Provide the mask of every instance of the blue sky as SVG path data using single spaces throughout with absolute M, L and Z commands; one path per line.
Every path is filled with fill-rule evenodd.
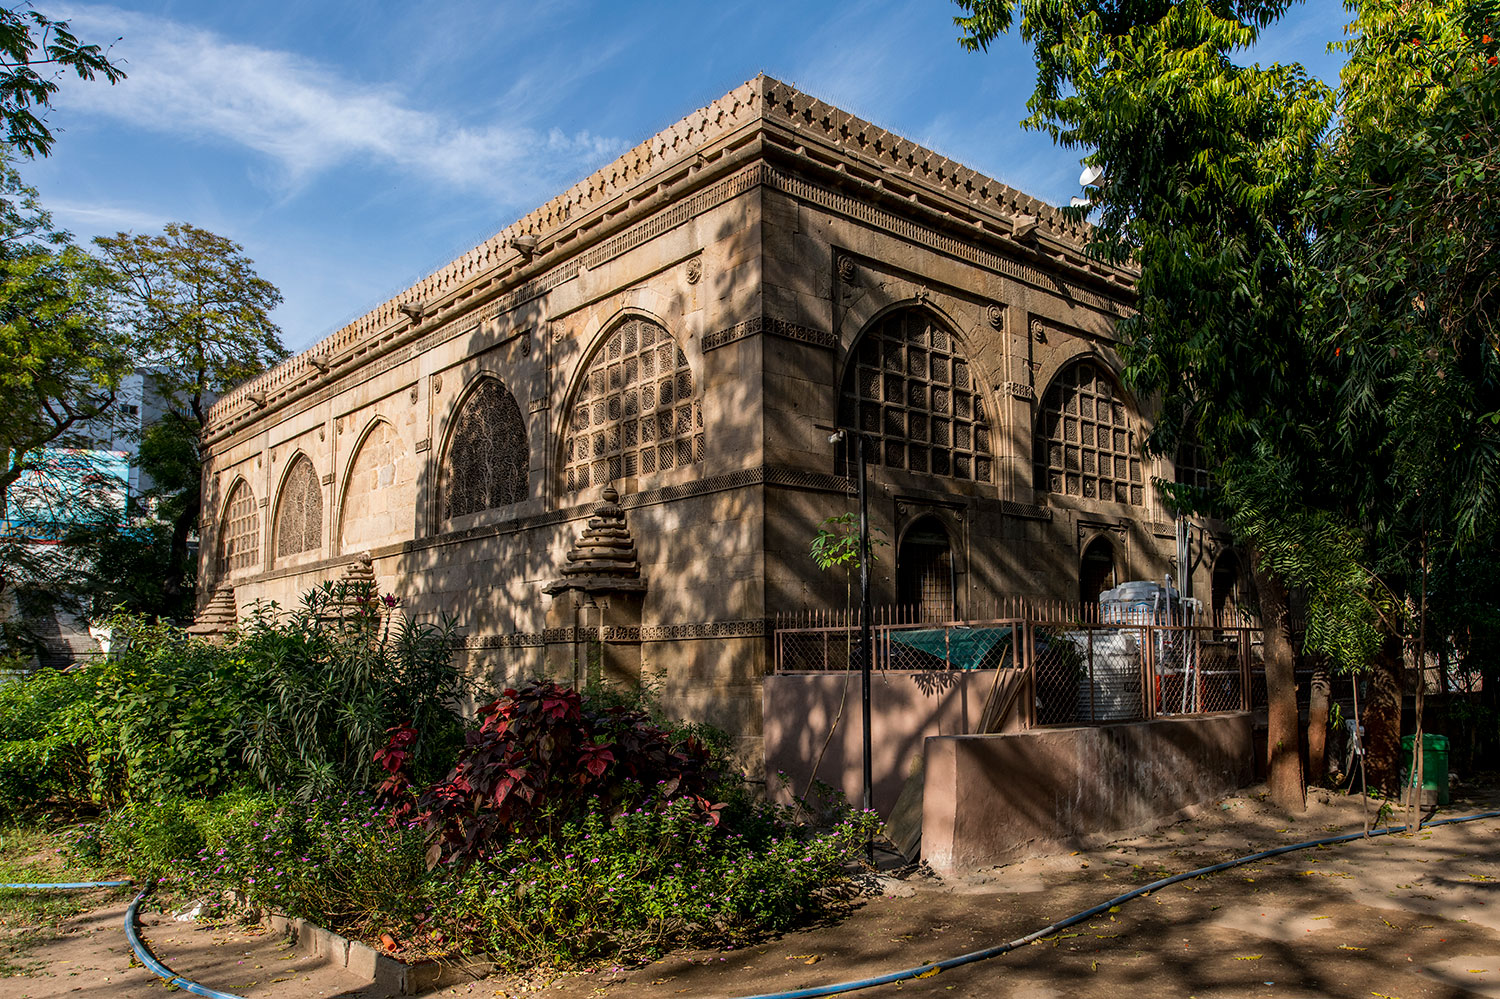
M 67 82 L 49 121 L 60 133 L 51 158 L 19 165 L 59 222 L 82 240 L 123 229 L 154 232 L 170 221 L 187 221 L 238 241 L 287 298 L 276 314 L 290 348 L 302 349 L 478 243 L 619 153 L 762 71 L 1047 201 L 1064 204 L 1077 190 L 1078 156 L 1018 127 L 1035 73 L 1026 48 L 1010 37 L 982 55 L 960 50 L 951 18 L 957 9 L 940 0 L 861 2 L 505 2 L 186 2 L 57 5 L 39 0 L 40 10 L 70 19 L 80 38 L 114 44 L 130 78 L 117 86 Z M 1267 61 L 1300 61 L 1331 81 L 1339 64 L 1325 46 L 1342 35 L 1344 11 L 1336 0 L 1310 0 L 1265 37 L 1256 55 Z

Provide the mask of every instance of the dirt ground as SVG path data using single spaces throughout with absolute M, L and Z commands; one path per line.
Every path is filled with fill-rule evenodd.
M 1375 997 L 1379 999 L 1444 999 L 1461 996 L 1500 997 L 1500 818 L 1294 853 L 1172 886 L 1010 954 L 916 981 L 877 987 L 864 995 L 977 995 L 1038 999 L 1132 995 L 1192 997 Z M 866 894 L 828 923 L 738 950 L 679 952 L 646 966 L 573 975 L 487 978 L 444 989 L 441 996 L 555 995 L 558 999 L 732 997 L 796 989 L 876 975 L 1015 939 L 1156 878 L 1275 846 L 1363 829 L 1362 801 L 1314 791 L 1306 814 L 1292 823 L 1249 790 L 1164 829 L 1072 854 L 1035 858 L 948 881 L 917 872 L 871 880 Z M 256 999 L 298 996 L 370 997 L 384 995 L 347 974 L 296 954 L 271 934 L 257 929 L 214 929 L 152 913 L 143 931 L 161 960 L 191 980 Z M 163 986 L 132 961 L 121 929 L 125 901 L 110 901 L 64 922 L 32 945 L 17 977 L 0 978 L 0 999 L 70 996 L 154 999 Z M 1438 818 L 1500 809 L 1495 781 L 1460 793 Z

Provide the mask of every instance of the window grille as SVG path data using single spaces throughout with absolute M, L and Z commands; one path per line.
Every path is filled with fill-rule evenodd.
M 633 319 L 621 325 L 599 348 L 574 401 L 565 426 L 562 461 L 562 492 L 568 495 L 625 478 L 657 473 L 702 462 L 705 448 L 701 405 L 695 394 L 693 378 L 684 353 L 665 329 L 647 320 Z
M 1185 436 L 1179 446 L 1175 468 L 1175 481 L 1181 484 L 1190 485 L 1203 490 L 1211 489 L 1213 478 L 1209 470 L 1210 462 L 1206 451 L 1194 436 Z
M 255 498 L 247 483 L 241 478 L 234 487 L 227 505 L 221 535 L 219 563 L 218 568 L 220 578 L 233 571 L 258 565 L 259 555 L 259 514 Z
M 993 481 L 990 433 L 981 388 L 953 334 L 922 310 L 912 309 L 891 314 L 861 335 L 846 372 L 840 398 L 839 425 L 858 429 L 867 442 L 866 461 L 916 472 L 984 482 Z M 845 453 L 841 449 L 839 467 L 844 469 Z
M 449 519 L 520 502 L 527 496 L 530 468 L 530 450 L 526 427 L 519 406 L 511 392 L 495 378 L 485 378 L 469 395 L 457 417 L 442 469 L 442 517 Z
M 1136 436 L 1125 402 L 1118 397 L 1113 378 L 1094 362 L 1085 360 L 1067 366 L 1055 379 L 1042 400 L 1035 432 L 1035 479 L 1047 492 L 1140 505 L 1144 500 L 1143 475 Z
M 276 557 L 280 558 L 308 551 L 314 551 L 321 547 L 322 505 L 321 485 L 310 460 L 304 455 L 297 458 L 286 476 L 278 506 L 276 522 Z

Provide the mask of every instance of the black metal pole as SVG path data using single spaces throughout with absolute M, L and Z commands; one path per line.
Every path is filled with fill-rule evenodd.
M 856 449 L 858 482 L 861 610 L 861 680 L 863 773 L 862 806 L 867 811 L 873 808 L 872 745 L 871 726 L 872 615 L 869 574 L 870 550 L 864 445 L 864 437 L 852 431 L 849 436 Z M 867 860 L 873 864 L 873 839 L 867 841 Z

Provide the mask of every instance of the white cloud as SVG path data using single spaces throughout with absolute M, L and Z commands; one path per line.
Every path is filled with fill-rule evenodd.
M 126 207 L 104 204 L 89 204 L 48 199 L 45 204 L 57 222 L 66 228 L 90 234 L 97 233 L 111 233 L 123 230 L 157 230 L 163 228 L 170 219 Z
M 126 60 L 128 79 L 115 87 L 96 84 L 67 86 L 59 102 L 71 111 L 98 114 L 158 132 L 243 146 L 269 157 L 281 169 L 285 184 L 294 188 L 329 170 L 362 161 L 391 166 L 433 181 L 485 192 L 503 202 L 525 202 L 551 193 L 621 147 L 617 140 L 581 133 L 539 132 L 519 117 L 469 126 L 444 113 L 413 107 L 396 88 L 349 81 L 326 67 L 296 54 L 231 42 L 212 32 L 160 18 L 104 7 L 76 7 L 65 13 L 80 38 L 123 37 L 111 54 Z

